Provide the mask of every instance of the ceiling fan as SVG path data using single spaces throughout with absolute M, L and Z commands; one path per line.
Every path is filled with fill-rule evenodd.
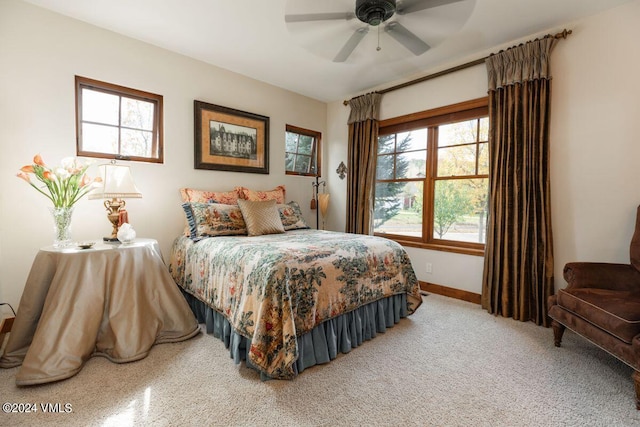
M 303 14 L 285 14 L 285 22 L 289 23 L 334 20 L 342 20 L 349 21 L 355 18 L 367 25 L 356 29 L 334 58 L 333 62 L 342 62 L 346 61 L 368 32 L 371 26 L 378 27 L 379 32 L 381 24 L 385 23 L 383 30 L 415 55 L 420 55 L 431 49 L 429 45 L 400 23 L 396 19 L 390 20 L 393 16 L 400 16 L 437 7 L 459 2 L 463 0 L 356 0 L 354 12 L 321 13 Z M 381 50 L 378 45 L 377 50 Z

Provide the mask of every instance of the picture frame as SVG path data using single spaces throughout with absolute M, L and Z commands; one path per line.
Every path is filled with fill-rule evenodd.
M 194 105 L 194 127 L 195 131 L 194 146 L 194 169 L 200 169 L 269 174 L 269 117 L 195 100 Z

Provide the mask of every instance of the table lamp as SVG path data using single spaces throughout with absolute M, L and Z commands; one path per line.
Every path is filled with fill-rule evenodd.
M 129 198 L 141 198 L 142 195 L 135 185 L 130 170 L 129 166 L 119 165 L 114 161 L 109 164 L 100 165 L 100 175 L 102 179 L 100 186 L 90 192 L 88 196 L 89 199 L 105 199 L 104 204 L 107 211 L 107 216 L 113 227 L 112 233 L 110 237 L 104 237 L 103 241 L 114 242 L 119 241 L 117 235 L 120 224 L 127 221 L 120 221 L 123 214 L 126 219 L 125 201 L 121 199 Z

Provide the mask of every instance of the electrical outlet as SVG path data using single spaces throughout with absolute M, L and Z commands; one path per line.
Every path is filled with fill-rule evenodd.
M 432 263 L 426 263 L 426 273 L 427 273 L 431 274 L 432 272 Z

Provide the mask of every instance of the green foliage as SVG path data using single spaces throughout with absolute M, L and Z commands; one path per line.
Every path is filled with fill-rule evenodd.
M 85 195 L 89 193 L 102 179 L 98 177 L 94 179 L 89 178 L 86 172 L 92 162 L 86 162 L 74 157 L 69 157 L 62 159 L 61 165 L 56 167 L 50 167 L 46 165 L 39 154 L 33 158 L 33 164 L 24 166 L 20 170 L 17 176 L 24 180 L 39 192 L 51 200 L 56 208 L 71 207 Z M 31 181 L 31 174 L 44 185 L 38 186 Z
M 400 211 L 402 204 L 398 197 L 403 191 L 405 183 L 401 182 L 385 182 L 376 184 L 375 191 L 374 216 L 374 229 L 378 228 L 393 217 Z M 392 179 L 406 176 L 409 166 L 409 162 L 400 156 L 390 155 L 379 155 L 377 160 L 376 179 Z M 400 152 L 404 151 L 408 148 L 411 141 L 411 134 L 408 135 L 394 147 L 395 141 L 395 134 L 378 137 L 378 153 L 396 152 Z
M 473 208 L 472 202 L 468 192 L 464 190 L 462 183 L 456 180 L 443 180 L 436 183 L 435 191 L 434 212 L 434 230 L 438 235 L 440 239 L 447 233 L 451 226 L 459 220 L 463 216 L 472 212 Z
M 423 209 L 424 197 L 424 193 L 423 188 L 424 184 L 421 182 L 416 184 L 417 189 L 418 187 L 418 191 L 415 193 L 414 200 L 413 204 L 411 208 L 413 211 L 422 215 Z

